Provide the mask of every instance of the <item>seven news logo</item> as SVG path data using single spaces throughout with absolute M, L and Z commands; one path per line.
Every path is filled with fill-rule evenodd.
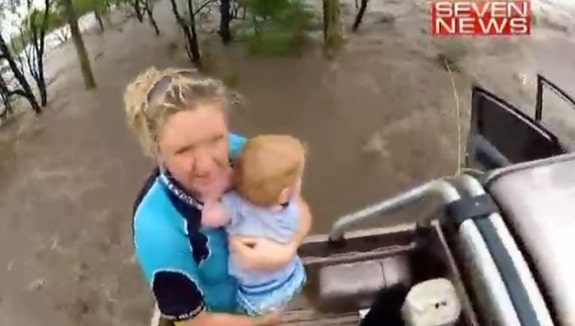
M 531 30 L 531 13 L 530 0 L 518 1 L 470 1 L 438 1 L 432 3 L 432 35 L 529 35 Z

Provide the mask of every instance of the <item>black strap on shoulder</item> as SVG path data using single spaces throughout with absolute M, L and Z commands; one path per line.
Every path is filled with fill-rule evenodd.
M 155 167 L 145 181 L 140 190 L 133 204 L 132 209 L 132 216 L 134 216 L 138 207 L 145 196 L 154 183 L 160 172 L 158 167 Z

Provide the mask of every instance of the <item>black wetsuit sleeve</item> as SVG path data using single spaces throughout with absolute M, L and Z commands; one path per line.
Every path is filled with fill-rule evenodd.
M 202 293 L 194 280 L 190 279 L 187 274 L 176 271 L 158 271 L 154 277 L 152 289 L 160 311 L 164 319 L 179 321 L 188 320 L 194 318 L 205 309 Z

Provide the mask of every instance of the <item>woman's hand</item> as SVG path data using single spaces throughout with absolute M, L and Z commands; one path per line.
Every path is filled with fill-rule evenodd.
M 230 250 L 239 257 L 239 262 L 244 268 L 260 270 L 271 270 L 279 268 L 286 265 L 296 256 L 297 250 L 297 245 L 293 243 L 283 245 L 264 238 L 230 237 L 229 242 Z
M 278 310 L 267 314 L 262 316 L 260 316 L 255 318 L 254 323 L 257 326 L 266 326 L 279 325 L 281 321 L 281 319 L 283 312 L 282 310 Z

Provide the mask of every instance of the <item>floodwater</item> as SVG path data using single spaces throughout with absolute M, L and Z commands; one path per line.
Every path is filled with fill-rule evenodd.
M 506 40 L 432 40 L 427 33 L 428 14 L 425 2 L 387 1 L 383 4 L 373 5 L 360 34 L 350 36 L 345 51 L 334 61 L 326 62 L 316 50 L 301 58 L 254 59 L 246 56 L 239 44 L 223 50 L 216 45 L 206 48 L 215 63 L 214 72 L 223 77 L 233 74 L 239 78 L 237 88 L 247 100 L 232 116 L 232 130 L 248 135 L 270 132 L 294 134 L 305 141 L 310 149 L 304 192 L 314 214 L 314 232 L 326 232 L 335 218 L 430 179 L 455 173 L 460 153 L 458 123 L 464 133 L 469 112 L 469 86 L 471 81 L 478 82 L 528 109 L 532 108 L 533 90 L 531 79 L 517 78 L 524 75 L 530 77 L 538 70 L 534 48 L 540 45 L 550 49 L 550 38 Z M 125 84 L 146 67 L 186 66 L 187 62 L 182 47 L 173 49 L 178 34 L 166 1 L 157 4 L 156 13 L 163 35 L 156 39 L 150 27 L 131 20 L 101 35 L 90 33 L 86 36 L 99 88 L 92 92 L 84 92 L 72 44 L 66 44 L 47 54 L 47 74 L 51 82 L 49 110 L 37 121 L 27 119 L 4 128 L 1 133 L 0 200 L 2 222 L 0 240 L 0 325 L 145 325 L 152 302 L 132 256 L 130 208 L 136 192 L 153 163 L 142 156 L 124 121 L 121 98 Z M 450 53 L 461 47 L 468 49 L 458 60 L 465 73 L 452 76 L 437 62 L 437 53 Z M 554 37 L 557 56 L 566 59 L 570 52 L 560 43 L 568 37 L 564 31 L 548 31 Z M 375 224 L 390 224 L 417 217 L 420 210 L 378 219 Z M 553 77 L 568 87 L 574 85 L 564 68 L 561 74 Z M 16 129 L 19 135 L 17 143 L 8 141 Z

